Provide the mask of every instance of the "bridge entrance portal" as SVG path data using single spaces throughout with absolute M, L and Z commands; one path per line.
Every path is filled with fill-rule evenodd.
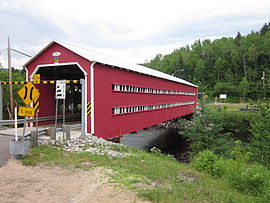
M 80 83 L 80 79 L 85 79 L 86 75 L 83 71 L 78 64 L 51 64 L 49 65 L 39 65 L 30 77 L 33 77 L 34 74 L 40 74 L 41 81 L 47 81 L 66 80 L 71 81 L 66 84 L 66 90 L 65 109 L 63 109 L 64 105 L 63 106 L 64 100 L 58 100 L 58 114 L 59 116 L 63 115 L 64 110 L 67 117 L 72 116 L 72 121 L 81 122 L 82 115 L 82 86 Z M 49 81 L 46 85 L 42 84 L 36 85 L 40 92 L 40 111 L 39 115 L 42 117 L 55 115 L 55 105 L 56 101 L 55 96 L 55 84 L 50 84 Z

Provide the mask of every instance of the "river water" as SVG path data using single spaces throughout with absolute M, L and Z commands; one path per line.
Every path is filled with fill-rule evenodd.
M 176 159 L 180 161 L 186 162 L 188 161 L 187 156 L 188 148 L 188 144 L 185 138 L 178 134 L 179 130 L 173 129 L 169 129 L 152 127 L 146 130 L 141 130 L 136 133 L 132 133 L 124 135 L 121 140 L 121 143 L 125 145 L 132 146 L 140 149 L 149 151 L 151 148 L 155 147 L 161 150 L 162 153 L 169 154 L 173 155 Z

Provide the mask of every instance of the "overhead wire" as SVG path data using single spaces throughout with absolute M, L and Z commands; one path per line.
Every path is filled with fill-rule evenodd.
M 36 4 L 42 2 L 46 1 L 44 0 L 40 0 L 27 4 L 13 8 L 9 9 L 10 10 L 2 11 L 0 14 L 0 15 L 4 15 L 4 14 L 13 12 L 19 9 L 22 9 Z
M 8 49 L 6 48 L 1 50 L 0 51 L 0 52 L 5 51 Z

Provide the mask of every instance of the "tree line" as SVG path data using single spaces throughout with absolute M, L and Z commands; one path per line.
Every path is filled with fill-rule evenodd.
M 242 36 L 239 31 L 235 37 L 225 37 L 218 39 L 212 41 L 208 39 L 202 41 L 197 39 L 191 46 L 188 45 L 174 50 L 171 54 L 165 55 L 157 54 L 155 58 L 142 65 L 188 80 L 199 86 L 199 91 L 204 92 L 214 97 L 219 96 L 219 94 L 227 94 L 230 98 L 243 99 L 249 98 L 252 99 L 261 99 L 270 96 L 270 80 L 267 80 L 270 76 L 270 22 L 264 24 L 262 28 L 257 32 L 251 31 L 251 33 L 245 36 Z
M 13 115 L 11 114 L 10 105 L 10 100 L 9 93 L 10 95 L 9 89 L 9 85 L 2 85 L 3 91 L 3 118 L 4 120 L 9 119 L 13 119 Z M 12 68 L 12 75 L 13 81 L 25 81 L 25 75 L 26 73 L 24 69 L 22 70 L 20 70 Z M 23 103 L 21 99 L 19 97 L 17 93 L 20 88 L 22 88 L 23 85 L 17 84 L 19 85 L 13 85 L 13 89 L 14 101 L 18 105 L 23 105 Z M 3 81 L 8 81 L 8 71 L 5 69 L 1 70 L 0 71 L 0 80 Z

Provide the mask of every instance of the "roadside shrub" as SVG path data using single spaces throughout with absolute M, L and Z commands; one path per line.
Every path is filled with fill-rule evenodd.
M 259 113 L 256 119 L 254 119 L 251 123 L 251 140 L 250 138 L 251 143 L 250 148 L 251 146 L 251 151 L 253 152 L 253 156 L 252 158 L 257 162 L 269 168 L 270 170 L 270 127 L 269 123 L 270 117 L 270 104 L 260 103 L 255 107 L 259 109 Z
M 198 152 L 200 153 L 196 156 L 195 156 L 193 164 L 196 169 L 201 171 L 205 171 L 215 177 L 219 177 L 223 175 L 224 175 L 225 171 L 226 171 L 225 168 L 224 160 L 221 158 L 220 158 L 211 151 L 209 150 L 205 150 L 201 152 Z
M 212 111 L 213 115 L 214 116 L 219 118 L 222 124 L 222 126 L 225 132 L 230 132 L 233 139 L 239 139 L 246 142 L 250 137 L 251 133 L 250 132 L 250 128 L 251 122 L 257 114 L 257 112 L 237 111 L 227 110 L 225 107 L 224 109 Z
M 186 138 L 190 142 L 191 154 L 195 155 L 204 150 L 211 150 L 216 154 L 224 156 L 228 156 L 232 142 L 231 136 L 229 132 L 225 132 L 222 126 L 222 120 L 206 108 L 203 102 L 202 104 L 201 102 L 200 109 L 194 112 L 193 120 L 189 121 L 184 119 L 179 120 L 181 127 L 181 131 L 179 131 L 179 134 Z
M 236 140 L 235 145 L 231 152 L 233 158 L 226 161 L 227 174 L 230 184 L 236 189 L 241 192 L 258 196 L 259 195 L 263 195 L 267 193 L 266 191 L 270 189 L 269 180 L 270 182 L 270 172 L 264 167 L 258 164 L 254 164 L 252 165 L 248 162 L 252 153 L 246 151 L 243 144 L 240 140 Z
M 228 166 L 232 166 L 233 167 L 229 167 L 228 174 L 228 178 L 230 183 L 234 188 L 243 193 L 250 194 L 256 196 L 266 195 L 268 192 L 270 188 L 269 181 L 270 174 L 268 170 L 264 167 L 260 165 L 252 165 L 248 164 L 242 165 L 240 171 L 235 170 L 235 165 L 237 165 L 236 161 L 232 160 L 230 160 L 230 164 L 226 165 Z
M 236 161 L 232 163 L 235 163 L 237 166 L 237 170 L 239 173 L 241 165 L 245 164 L 249 161 L 250 157 L 252 154 L 251 152 L 247 152 L 243 146 L 243 144 L 240 140 L 236 140 L 234 143 L 235 145 L 231 151 L 231 154 L 233 158 Z

